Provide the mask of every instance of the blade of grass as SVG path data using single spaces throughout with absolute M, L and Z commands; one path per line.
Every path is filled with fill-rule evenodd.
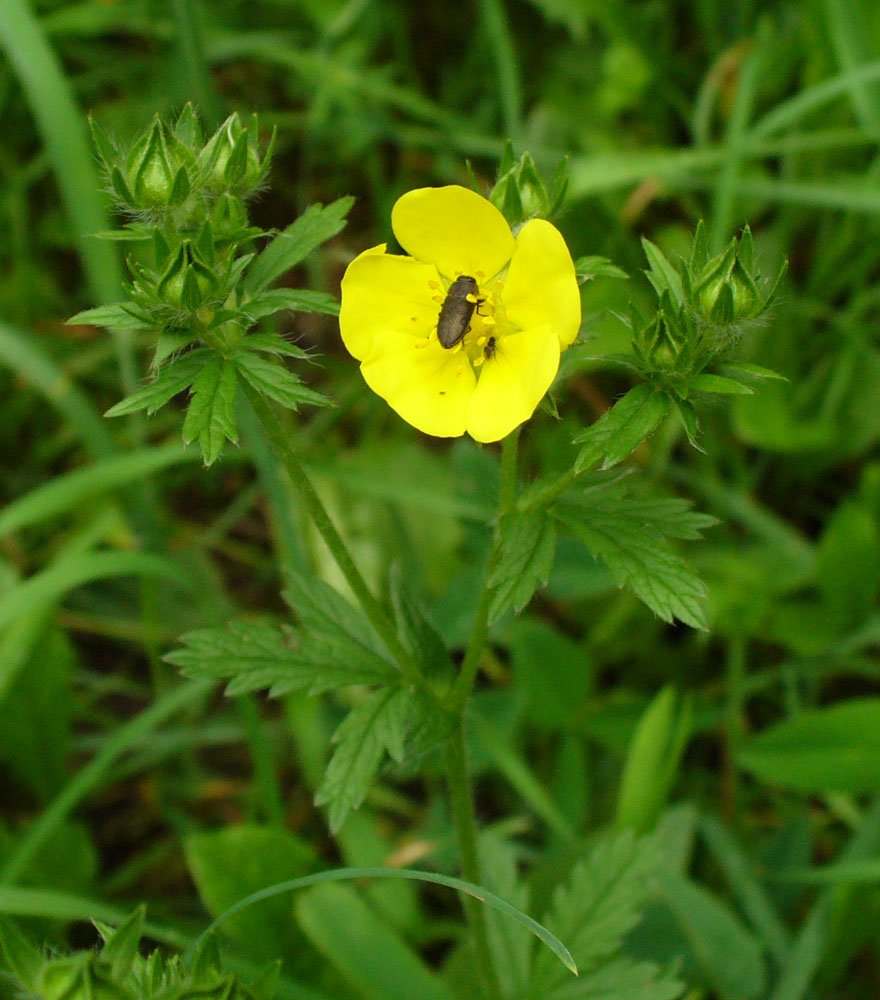
M 496 69 L 498 86 L 505 135 L 516 143 L 521 136 L 522 90 L 518 66 L 518 61 L 503 0 L 479 0 L 480 15 L 486 32 L 486 37 L 492 51 Z
M 205 55 L 199 13 L 193 0 L 172 0 L 172 5 L 178 28 L 178 40 L 180 47 L 187 91 L 185 98 L 193 101 L 208 126 L 216 126 L 220 124 L 221 114 L 217 94 L 213 84 Z
M 483 887 L 457 878 L 436 873 L 409 869 L 400 869 L 377 867 L 355 867 L 329 870 L 276 884 L 247 896 L 216 918 L 200 936 L 199 941 L 230 917 L 248 906 L 266 899 L 313 885 L 342 881 L 376 878 L 412 880 L 445 886 L 466 894 L 520 923 L 548 947 L 551 951 L 568 970 L 577 976 L 577 969 L 571 954 L 562 942 L 548 930 L 524 912 Z
M 854 112 L 862 127 L 875 138 L 880 136 L 880 103 L 865 81 L 852 78 L 852 71 L 864 65 L 872 54 L 868 46 L 869 33 L 859 14 L 859 5 L 851 0 L 824 0 L 824 8 L 833 47 L 842 70 L 851 76 L 848 91 Z

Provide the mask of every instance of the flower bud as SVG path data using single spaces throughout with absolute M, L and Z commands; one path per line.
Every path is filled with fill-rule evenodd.
M 118 197 L 134 210 L 151 210 L 179 206 L 188 197 L 191 187 L 188 170 L 193 160 L 193 154 L 177 140 L 162 120 L 157 116 L 148 132 L 135 142 L 127 157 L 124 172 L 114 168 L 111 174 L 111 182 Z
M 218 284 L 215 274 L 198 256 L 190 241 L 186 240 L 180 246 L 159 281 L 156 290 L 157 298 L 163 303 L 195 313 L 216 291 Z
M 274 131 L 268 148 L 262 158 L 259 153 L 257 116 L 253 115 L 247 129 L 242 124 L 236 112 L 228 118 L 209 141 L 199 156 L 199 164 L 206 187 L 219 194 L 224 192 L 242 195 L 253 191 L 262 181 L 268 171 L 275 135 Z

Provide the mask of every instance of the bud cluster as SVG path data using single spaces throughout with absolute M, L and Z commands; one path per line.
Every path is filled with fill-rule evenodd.
M 784 263 L 769 291 L 762 291 L 763 281 L 755 266 L 753 240 L 747 226 L 739 239 L 734 237 L 722 253 L 709 258 L 704 224 L 700 221 L 695 232 L 693 249 L 689 260 L 682 260 L 677 270 L 656 246 L 644 239 L 643 244 L 651 267 L 646 273 L 658 296 L 657 313 L 646 322 L 632 306 L 633 351 L 638 368 L 647 376 L 682 397 L 687 396 L 689 387 L 705 368 L 735 347 L 745 327 L 766 313 L 774 300 L 786 268 Z
M 0 922 L 0 954 L 17 984 L 27 995 L 49 1000 L 270 1000 L 277 980 L 278 964 L 269 967 L 255 984 L 245 987 L 233 973 L 223 972 L 215 940 L 210 936 L 186 966 L 177 956 L 169 958 L 154 950 L 146 959 L 139 954 L 139 946 L 144 927 L 145 908 L 141 906 L 115 929 L 95 922 L 104 944 L 100 952 L 80 951 L 68 956 L 47 958 L 20 934 L 11 923 Z
M 499 165 L 497 180 L 488 197 L 512 226 L 518 226 L 532 218 L 550 218 L 558 212 L 563 204 L 568 184 L 568 164 L 567 157 L 560 162 L 550 182 L 549 191 L 530 153 L 524 152 L 518 159 L 514 157 L 512 144 L 508 139 Z

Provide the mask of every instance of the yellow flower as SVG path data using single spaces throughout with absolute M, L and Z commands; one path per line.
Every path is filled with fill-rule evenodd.
M 531 415 L 557 375 L 560 354 L 577 336 L 581 318 L 580 298 L 573 260 L 559 231 L 546 220 L 528 220 L 514 236 L 501 213 L 485 198 L 461 186 L 416 189 L 399 198 L 392 211 L 392 230 L 409 256 L 387 255 L 385 243 L 364 252 L 350 264 L 342 280 L 341 335 L 348 350 L 360 363 L 365 382 L 403 418 L 419 430 L 440 438 L 469 434 L 480 443 L 500 440 Z M 467 300 L 474 309 L 464 336 L 447 348 L 441 344 L 437 330 L 441 307 L 452 284 L 460 275 L 475 279 L 476 289 Z

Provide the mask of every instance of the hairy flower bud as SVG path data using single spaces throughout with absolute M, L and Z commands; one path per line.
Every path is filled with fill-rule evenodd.
M 223 192 L 242 195 L 252 192 L 264 179 L 268 170 L 275 139 L 274 131 L 269 147 L 263 155 L 259 153 L 257 116 L 253 115 L 247 127 L 243 126 L 237 113 L 228 118 L 209 141 L 200 154 L 198 163 L 207 188 L 219 194 Z
M 217 291 L 218 283 L 215 273 L 201 259 L 190 241 L 186 239 L 180 246 L 161 277 L 156 288 L 157 297 L 162 303 L 183 309 L 188 312 L 195 312 Z

